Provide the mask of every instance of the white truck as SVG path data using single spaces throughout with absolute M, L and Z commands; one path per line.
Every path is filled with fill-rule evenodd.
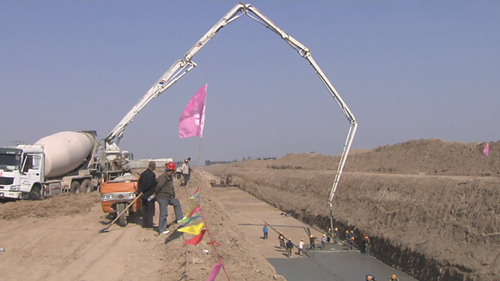
M 21 199 L 39 199 L 43 196 L 55 195 L 65 191 L 76 193 L 90 192 L 102 182 L 120 175 L 125 171 L 116 169 L 116 165 L 106 157 L 106 153 L 99 150 L 95 131 L 86 131 L 78 132 L 64 131 L 42 138 L 32 145 L 19 145 L 15 147 L 0 147 L 0 198 Z M 122 152 L 123 160 L 128 156 L 128 152 Z

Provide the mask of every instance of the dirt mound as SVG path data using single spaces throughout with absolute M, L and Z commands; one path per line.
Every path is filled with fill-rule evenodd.
M 490 143 L 490 154 L 487 158 L 481 155 L 485 143 L 473 143 L 465 144 L 432 140 L 410 141 L 390 146 L 382 146 L 369 151 L 359 152 L 350 156 L 335 197 L 334 204 L 335 225 L 344 231 L 354 229 L 359 236 L 365 233 L 371 237 L 375 256 L 387 263 L 397 267 L 421 280 L 430 281 L 480 280 L 485 281 L 496 280 L 500 273 L 500 254 L 490 252 L 500 244 L 500 208 L 498 203 L 500 199 L 499 179 L 489 175 L 498 175 L 500 142 Z M 243 189 L 304 221 L 318 226 L 326 230 L 329 226 L 329 209 L 327 204 L 338 163 L 338 157 L 310 154 L 289 154 L 276 160 L 249 160 L 242 162 L 204 167 L 207 171 L 218 176 L 232 174 L 234 182 L 239 182 Z
M 86 194 L 78 194 L 66 193 L 48 198 L 43 200 L 29 201 L 19 201 L 7 202 L 0 205 L 0 219 L 9 220 L 18 219 L 22 217 L 52 217 L 72 215 L 80 213 L 90 212 L 90 209 L 100 202 L 100 195 L 96 192 Z
M 349 155 L 344 171 L 349 172 L 380 173 L 409 174 L 443 175 L 462 176 L 500 176 L 500 141 L 490 143 L 490 153 L 488 157 L 481 156 L 486 143 L 470 143 L 448 142 L 437 139 L 428 140 L 412 140 L 392 145 L 381 146 L 371 150 L 356 150 Z M 307 169 L 336 170 L 340 159 L 339 156 L 328 156 L 310 153 L 290 154 L 276 160 L 266 160 L 269 166 L 280 169 L 294 168 Z M 253 164 L 245 162 L 245 167 L 252 167 Z

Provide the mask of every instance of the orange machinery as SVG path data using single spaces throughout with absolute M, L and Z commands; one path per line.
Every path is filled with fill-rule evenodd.
M 100 189 L 101 195 L 101 202 L 102 208 L 105 213 L 113 214 L 115 216 L 119 214 L 134 200 L 138 193 L 138 177 L 130 174 L 129 173 L 102 184 Z M 132 213 L 139 212 L 142 207 L 142 200 L 136 200 L 133 204 L 116 222 L 121 226 L 127 226 L 127 218 Z

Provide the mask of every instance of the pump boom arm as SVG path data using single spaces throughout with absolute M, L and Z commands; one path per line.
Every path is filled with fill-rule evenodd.
M 328 201 L 332 220 L 333 214 L 332 204 L 337 187 L 357 128 L 357 123 L 354 116 L 348 107 L 319 66 L 312 57 L 309 49 L 294 38 L 281 29 L 257 9 L 250 4 L 239 3 L 231 9 L 206 33 L 199 39 L 195 45 L 191 47 L 181 60 L 176 61 L 160 78 L 107 136 L 104 140 L 107 147 L 112 145 L 114 141 L 118 144 L 123 135 L 126 126 L 131 123 L 133 119 L 153 98 L 157 97 L 170 87 L 188 72 L 196 66 L 192 59 L 196 53 L 200 51 L 215 35 L 220 29 L 243 15 L 247 15 L 278 35 L 309 62 L 336 102 L 346 117 L 350 125 L 340 161 L 330 194 Z

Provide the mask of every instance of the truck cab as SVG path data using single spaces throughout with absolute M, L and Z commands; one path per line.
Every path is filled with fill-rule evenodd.
M 33 145 L 24 145 L 16 147 L 4 147 L 0 148 L 0 198 L 19 199 L 37 199 L 41 197 L 43 191 L 42 184 L 44 181 L 44 153 L 43 146 Z

